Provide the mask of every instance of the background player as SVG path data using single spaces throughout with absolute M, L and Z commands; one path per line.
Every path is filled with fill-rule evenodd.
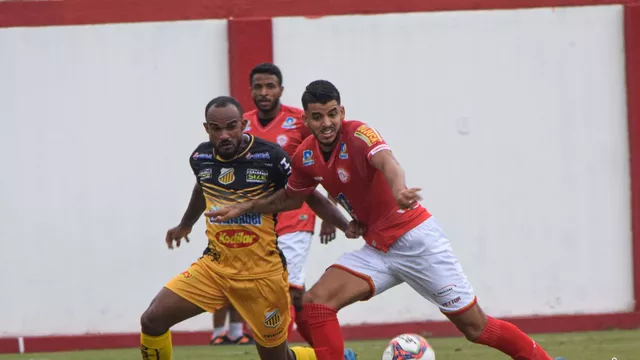
M 175 277 L 161 289 L 141 318 L 141 351 L 143 359 L 172 360 L 172 350 L 170 329 L 173 325 L 206 311 L 214 311 L 231 302 L 253 329 L 259 355 L 264 360 L 293 360 L 316 359 L 311 348 L 289 348 L 287 342 L 290 306 L 286 266 L 282 253 L 277 246 L 275 228 L 275 214 L 252 213 L 226 222 L 207 221 L 207 236 L 210 242 L 204 255 L 187 270 Z M 277 145 L 243 133 L 246 123 L 242 118 L 241 107 L 234 98 L 218 97 L 209 102 L 205 109 L 206 122 L 204 126 L 211 140 L 199 145 L 190 157 L 190 164 L 197 181 L 187 209 L 180 224 L 167 232 L 166 241 L 169 248 L 173 248 L 173 241 L 178 245 L 190 232 L 192 227 L 206 208 L 212 209 L 239 201 L 267 196 L 284 187 L 291 170 L 288 155 Z M 347 221 L 332 203 L 316 192 L 309 202 L 318 214 L 338 225 L 343 231 L 347 230 Z M 354 359 L 353 352 L 347 352 L 346 359 Z
M 248 121 L 245 132 L 278 144 L 291 156 L 306 137 L 311 135 L 304 123 L 304 110 L 281 104 L 280 99 L 284 90 L 281 70 L 276 65 L 269 63 L 262 63 L 253 68 L 249 76 L 252 99 L 257 109 L 245 113 L 242 117 Z M 315 215 L 306 203 L 299 209 L 279 214 L 276 229 L 278 236 L 278 246 L 284 253 L 287 263 L 292 302 L 299 302 L 303 293 L 305 280 L 304 269 L 310 248 L 315 226 Z M 210 343 L 214 345 L 235 344 L 248 344 L 252 342 L 251 336 L 243 332 L 242 319 L 233 307 L 229 307 L 229 331 L 225 332 L 226 308 L 216 312 L 213 317 L 214 330 Z M 326 244 L 335 238 L 336 228 L 324 220 L 321 224 L 320 237 L 322 243 Z M 291 321 L 289 330 L 291 334 L 293 329 L 294 321 Z M 290 312 L 294 317 L 295 310 Z
M 478 304 L 475 294 L 453 252 L 450 242 L 436 221 L 419 203 L 420 197 L 417 188 L 408 189 L 405 184 L 404 172 L 379 133 L 364 123 L 344 120 L 344 111 L 338 90 L 328 81 L 318 80 L 308 85 L 302 97 L 306 124 L 314 135 L 301 144 L 292 161 L 293 173 L 285 191 L 279 191 L 269 198 L 240 204 L 206 213 L 210 216 L 218 216 L 222 219 L 249 211 L 279 211 L 299 206 L 319 183 L 359 222 L 367 228 L 364 236 L 366 243 L 361 249 L 343 255 L 303 297 L 304 309 L 297 316 L 298 330 L 313 347 L 319 360 L 336 360 L 341 358 L 344 345 L 337 315 L 340 309 L 359 300 L 365 300 L 404 282 L 438 307 L 470 341 L 490 346 L 518 360 L 546 360 L 551 359 L 538 344 L 512 324 L 485 315 Z

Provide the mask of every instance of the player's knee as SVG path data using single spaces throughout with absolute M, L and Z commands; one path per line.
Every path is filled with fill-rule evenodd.
M 144 312 L 140 318 L 141 330 L 144 334 L 152 336 L 160 336 L 168 331 L 161 318 L 155 310 L 153 306 L 151 306 Z

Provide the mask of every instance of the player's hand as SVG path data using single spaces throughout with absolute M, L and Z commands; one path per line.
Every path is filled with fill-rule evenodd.
M 346 237 L 351 239 L 355 239 L 360 237 L 364 235 L 366 232 L 366 226 L 365 226 L 357 221 L 353 220 L 349 223 L 347 230 L 345 232 Z
M 419 188 L 412 188 L 408 189 L 403 189 L 395 194 L 395 198 L 398 205 L 401 209 L 405 210 L 413 208 L 422 198 L 418 192 L 422 190 Z
M 336 238 L 336 227 L 329 223 L 325 221 L 322 221 L 321 225 L 320 234 L 320 239 L 322 244 L 327 244 Z
M 181 242 L 184 237 L 187 243 L 190 242 L 188 235 L 193 228 L 179 225 L 175 227 L 168 230 L 166 234 L 165 241 L 169 249 L 173 249 L 174 247 L 173 243 L 176 242 L 176 247 L 180 247 Z
M 246 213 L 247 208 L 246 203 L 239 203 L 226 206 L 205 212 L 204 215 L 209 218 L 214 222 L 223 222 L 237 217 Z

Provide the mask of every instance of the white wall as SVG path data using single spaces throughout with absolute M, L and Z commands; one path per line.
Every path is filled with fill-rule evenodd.
M 206 136 L 201 124 L 204 120 L 204 107 L 211 98 L 228 92 L 226 21 L 206 21 L 90 26 L 0 29 L 0 36 L 0 212 L 2 218 L 0 229 L 0 335 L 132 331 L 139 331 L 139 316 L 163 284 L 191 263 L 205 248 L 203 223 L 194 229 L 196 243 L 170 253 L 164 243 L 164 232 L 179 221 L 189 198 L 194 179 L 188 164 L 190 153 Z M 200 328 L 210 324 L 210 318 L 197 319 Z
M 349 117 L 368 121 L 383 133 L 406 169 L 410 184 L 424 187 L 425 204 L 446 228 L 485 309 L 495 315 L 511 315 L 622 311 L 632 307 L 628 166 L 621 7 L 612 7 L 334 17 L 318 19 L 284 18 L 274 20 L 275 61 L 285 71 L 285 102 L 297 106 L 305 84 L 317 78 L 332 79 L 341 90 Z M 187 203 L 193 181 L 186 158 L 205 135 L 201 127 L 204 105 L 210 98 L 228 92 L 226 25 L 224 20 L 92 26 L 0 29 L 0 240 L 0 336 L 66 333 L 139 331 L 138 317 L 163 284 L 197 258 L 206 244 L 203 223 L 194 228 L 193 243 L 171 253 L 163 243 L 165 230 L 177 223 Z M 348 308 L 339 316 L 344 323 L 388 322 L 443 318 L 436 309 L 402 286 L 368 302 Z M 360 247 L 363 241 L 340 239 L 325 247 L 314 241 L 308 267 L 309 284 L 342 252 Z M 210 329 L 210 316 L 203 315 L 175 329 Z
M 390 143 L 407 172 L 409 185 L 423 187 L 424 205 L 435 214 L 447 232 L 484 309 L 493 315 L 517 315 L 627 311 L 633 306 L 628 149 L 626 121 L 622 8 L 618 6 L 500 11 L 485 11 L 307 18 L 282 18 L 274 21 L 274 60 L 285 72 L 285 103 L 298 106 L 305 85 L 319 77 L 333 81 L 341 91 L 348 118 L 364 120 L 377 127 Z M 423 300 L 404 285 L 368 302 L 345 309 L 339 317 L 344 323 L 389 322 L 443 318 L 436 307 Z M 343 251 L 358 248 L 362 241 L 342 240 L 325 247 L 315 243 L 310 257 L 309 274 L 312 281 Z

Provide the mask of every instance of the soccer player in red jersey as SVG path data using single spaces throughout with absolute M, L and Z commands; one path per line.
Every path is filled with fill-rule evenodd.
M 304 110 L 284 105 L 280 101 L 284 89 L 281 70 L 275 65 L 268 62 L 254 66 L 249 76 L 252 98 L 257 109 L 244 113 L 243 118 L 247 120 L 245 132 L 278 144 L 292 157 L 304 139 L 311 135 L 304 123 Z M 305 202 L 301 208 L 279 214 L 277 218 L 276 232 L 278 236 L 278 245 L 284 254 L 287 262 L 290 290 L 293 304 L 300 303 L 304 289 L 304 268 L 309 253 L 315 225 L 316 215 Z M 253 340 L 250 334 L 244 332 L 242 318 L 232 306 L 216 312 L 213 317 L 214 329 L 210 343 L 214 345 L 237 344 L 252 344 Z M 323 220 L 320 232 L 321 242 L 326 244 L 335 238 L 336 228 Z M 227 333 L 224 328 L 227 312 L 230 313 L 229 330 Z M 293 332 L 294 320 L 289 324 L 289 334 Z M 292 304 L 291 317 L 295 320 L 295 311 Z
M 292 161 L 292 173 L 286 188 L 265 199 L 236 204 L 205 214 L 224 220 L 248 212 L 273 212 L 298 208 L 320 183 L 354 218 L 348 228 L 364 227 L 365 244 L 361 249 L 342 255 L 303 297 L 304 307 L 297 317 L 298 328 L 315 350 L 318 360 L 340 360 L 343 355 L 344 344 L 336 312 L 354 302 L 367 299 L 405 282 L 440 309 L 470 341 L 492 347 L 518 360 L 550 360 L 549 355 L 533 340 L 513 324 L 487 316 L 478 305 L 474 291 L 454 253 L 447 237 L 434 218 L 420 203 L 419 188 L 406 188 L 404 172 L 381 136 L 376 130 L 361 122 L 344 120 L 344 111 L 338 90 L 329 81 L 317 80 L 308 85 L 302 97 L 306 124 L 313 134 L 300 145 Z

